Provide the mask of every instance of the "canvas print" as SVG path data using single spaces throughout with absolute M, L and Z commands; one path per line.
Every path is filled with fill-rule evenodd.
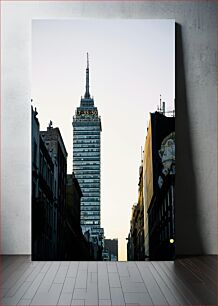
M 32 20 L 32 98 L 31 103 L 32 127 L 32 260 L 53 260 L 118 261 L 173 260 L 175 250 L 175 166 L 175 20 L 94 19 L 52 20 Z

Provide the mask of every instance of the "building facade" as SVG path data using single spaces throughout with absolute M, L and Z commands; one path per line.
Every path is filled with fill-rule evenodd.
M 173 260 L 175 256 L 175 178 L 175 119 L 173 110 L 171 118 L 165 115 L 165 103 L 163 102 L 159 111 L 150 114 L 150 119 L 147 132 L 141 165 L 139 169 L 139 177 L 138 202 L 132 206 L 132 214 L 130 224 L 130 231 L 127 240 L 127 260 Z
M 89 230 L 90 240 L 97 244 L 101 245 L 103 237 L 103 230 L 101 227 L 101 194 L 100 190 L 101 174 L 101 133 L 102 129 L 101 124 L 101 119 L 98 114 L 98 109 L 94 105 L 94 99 L 90 96 L 89 87 L 89 70 L 88 53 L 87 56 L 86 81 L 86 88 L 84 97 L 81 97 L 80 105 L 76 110 L 73 120 L 73 171 L 79 183 L 83 196 L 81 200 L 81 212 L 80 223 L 84 234 Z
M 46 131 L 40 131 L 40 135 L 49 153 L 53 160 L 54 166 L 54 178 L 53 182 L 54 186 L 54 207 L 53 211 L 54 229 L 52 233 L 54 242 L 56 240 L 56 249 L 54 253 L 57 260 L 61 260 L 64 259 L 64 235 L 66 223 L 65 224 L 66 216 L 66 190 L 67 168 L 67 152 L 60 132 L 59 128 L 52 128 L 52 123 L 51 121 Z
M 104 239 L 104 245 L 105 259 L 106 257 L 108 258 L 104 260 L 114 261 L 117 261 L 118 259 L 118 239 L 116 238 L 114 239 Z
M 40 131 L 40 125 L 37 116 L 37 111 L 32 109 L 32 260 L 58 260 L 64 259 L 64 233 L 66 214 L 66 175 L 67 171 L 66 162 L 67 154 L 61 134 L 58 128 L 53 128 L 51 121 L 46 131 Z
M 174 218 L 175 214 L 175 194 L 174 190 L 175 180 L 175 117 L 168 117 L 160 112 L 150 113 L 150 120 L 147 133 L 144 152 L 143 176 L 144 184 L 144 225 L 145 247 L 145 256 L 149 256 L 149 259 L 154 260 L 170 260 L 174 259 L 175 253 L 175 222 Z
M 54 237 L 55 227 L 54 217 L 55 205 L 54 176 L 54 165 L 52 157 L 47 149 L 45 144 L 40 134 L 39 123 L 37 116 L 37 111 L 32 109 L 32 260 L 52 260 L 56 258 L 57 241 Z

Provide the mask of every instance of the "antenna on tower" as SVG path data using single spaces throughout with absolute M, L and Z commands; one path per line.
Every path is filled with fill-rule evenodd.
M 87 67 L 89 70 L 89 56 L 87 51 Z
M 160 111 L 161 113 L 162 105 L 161 106 L 162 103 L 162 97 L 160 93 Z
M 89 60 L 88 51 L 87 54 L 87 61 L 86 76 L 86 90 L 85 95 L 84 97 L 88 99 L 90 99 L 89 86 Z

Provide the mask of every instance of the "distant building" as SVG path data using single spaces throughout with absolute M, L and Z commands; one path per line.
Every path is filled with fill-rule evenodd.
M 175 117 L 167 117 L 160 112 L 150 113 L 150 120 L 147 133 L 144 151 L 143 177 L 144 183 L 144 224 L 145 246 L 145 256 L 149 256 L 149 259 L 154 260 L 170 260 L 174 258 L 174 248 L 175 230 L 174 211 L 175 205 L 174 201 L 175 195 L 174 189 L 175 179 Z
M 118 257 L 112 254 L 111 253 L 111 257 L 110 261 L 118 261 Z
M 145 259 L 144 242 L 144 191 L 143 186 L 144 188 L 143 181 L 143 164 L 141 164 L 141 165 L 139 168 L 139 174 L 138 193 L 138 212 L 136 221 L 137 245 L 137 251 L 138 249 L 137 258 L 134 259 L 136 260 L 143 260 Z
M 80 206 L 82 194 L 81 188 L 80 187 L 78 181 L 75 176 L 74 173 L 67 175 L 67 199 L 67 218 L 70 223 L 74 224 L 74 227 L 80 229 L 81 232 L 80 219 Z
M 103 230 L 101 227 L 101 213 L 100 198 L 101 164 L 100 160 L 101 152 L 101 145 L 100 136 L 102 128 L 101 125 L 101 118 L 99 117 L 97 107 L 94 106 L 94 99 L 90 96 L 89 87 L 89 63 L 87 57 L 86 80 L 86 89 L 84 97 L 81 98 L 80 105 L 76 110 L 75 115 L 73 118 L 73 170 L 78 181 L 83 194 L 81 201 L 81 213 L 80 222 L 83 233 L 89 231 L 90 239 L 96 246 L 94 248 L 94 252 L 97 260 L 99 252 L 98 247 L 102 248 Z
M 104 261 L 110 261 L 110 257 L 109 250 L 107 248 L 103 248 L 102 255 L 103 262 Z
M 130 231 L 128 235 L 128 238 L 126 238 L 127 242 L 127 261 L 134 261 L 134 246 L 132 232 L 132 221 L 130 221 Z
M 138 203 L 132 206 L 132 214 L 130 224 L 130 232 L 127 239 L 128 240 L 127 247 L 127 260 L 144 260 L 145 258 L 144 243 L 144 205 L 143 184 L 143 163 L 139 168 L 139 173 L 138 194 Z
M 117 261 L 118 259 L 118 239 L 104 239 L 104 250 L 107 255 L 108 253 L 108 258 L 107 260 L 113 261 Z
M 89 260 L 93 259 L 91 251 L 91 247 L 88 239 L 86 239 L 82 232 L 80 224 L 80 204 L 82 193 L 78 182 L 74 174 L 70 175 L 67 175 L 66 204 L 67 202 L 66 217 L 66 223 L 64 239 L 65 243 L 65 260 Z
M 137 203 L 132 206 L 132 211 L 130 223 L 130 231 L 128 236 L 127 251 L 127 260 L 131 261 L 129 260 L 135 261 L 138 256 L 138 252 L 137 233 L 137 224 L 139 208 L 139 206 Z

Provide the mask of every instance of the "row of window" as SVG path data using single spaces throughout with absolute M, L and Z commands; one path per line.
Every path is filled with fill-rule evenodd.
M 74 125 L 75 127 L 75 122 L 83 123 L 82 124 L 81 126 L 87 126 L 87 124 L 90 126 L 97 126 L 96 124 L 100 125 L 99 124 L 100 120 L 99 119 L 97 116 L 89 115 L 79 115 L 81 116 L 77 116 L 76 120 L 74 120 Z M 78 127 L 78 124 L 77 125 Z
M 93 170 L 96 172 L 94 173 L 99 175 L 100 173 L 100 166 L 95 165 L 91 166 L 85 166 L 77 165 L 79 166 L 75 166 L 73 167 L 75 175 L 78 174 L 78 175 L 82 174 L 86 174 L 89 171 Z
M 74 144 L 73 149 L 73 154 L 78 152 L 100 152 L 100 144 L 96 144 L 98 143 L 94 144 L 90 144 L 92 145 L 86 144 Z
M 94 148 L 99 146 L 100 144 L 100 139 L 85 139 L 87 140 L 75 139 L 77 140 L 73 140 L 73 148 L 78 148 L 76 147 L 81 148 L 86 147 L 91 148 L 93 147 Z
M 81 175 L 77 174 L 76 177 L 76 178 L 81 180 L 84 179 L 100 179 L 100 175 L 96 174 L 97 175 L 89 175 L 91 174 L 87 175 Z
M 85 184 L 80 184 L 80 188 L 81 186 L 82 191 L 85 191 L 83 192 L 90 190 L 88 191 L 94 192 L 98 192 L 100 189 L 100 184 L 87 184 L 83 185 Z
M 99 188 L 100 186 L 100 182 L 89 182 L 91 183 L 85 182 L 87 183 L 81 182 L 78 180 L 81 187 L 81 188 L 85 189 L 83 188 Z
M 87 176 L 79 177 L 78 175 L 77 179 L 79 182 L 80 183 L 99 183 L 100 181 L 99 176 L 91 177 L 93 178 L 87 178 Z
M 96 174 L 93 171 L 99 172 L 101 164 L 99 159 L 96 161 L 91 161 L 93 160 L 85 161 L 80 161 L 78 160 L 74 161 L 73 159 L 73 170 L 84 170 L 92 171 L 92 172 L 93 173 L 85 171 L 85 175 L 88 174 Z M 83 174 L 83 172 L 82 172 L 79 174 Z M 75 174 L 76 171 L 74 171 Z M 84 167 L 86 168 L 83 168 Z
M 91 210 L 100 210 L 100 201 L 96 202 L 85 202 L 81 203 L 81 211 L 84 210 L 84 211 Z
M 81 179 L 77 177 L 77 178 L 80 183 L 99 183 L 100 181 L 100 179 L 98 178 L 86 179 L 88 178 L 82 179 Z
M 73 157 L 90 157 L 88 156 L 92 157 L 92 156 L 96 157 L 96 156 L 100 157 L 100 150 L 96 149 L 98 150 L 93 151 L 85 150 L 87 151 L 83 150 L 79 151 L 78 150 L 74 150 L 73 153 Z
M 84 189 L 85 188 L 89 188 L 93 189 L 94 188 L 98 188 L 99 190 L 100 186 L 100 182 L 81 182 L 78 178 L 78 180 L 80 187 Z
M 98 160 L 91 162 L 93 161 L 83 161 L 79 160 L 73 161 L 73 166 L 76 165 L 74 166 L 80 165 L 84 166 L 89 165 L 100 165 L 100 161 L 98 158 Z
M 100 160 L 100 156 L 92 155 L 94 156 L 89 156 L 83 155 L 83 157 L 77 157 L 79 156 L 75 157 L 74 155 L 73 160 L 73 162 L 79 162 L 81 161 L 82 165 L 84 162 L 88 162 L 92 161 L 95 162 L 93 161 L 98 162 Z
M 96 130 L 92 131 L 88 130 L 89 131 L 75 131 L 74 129 L 73 135 L 74 137 L 78 135 L 99 135 L 100 134 L 100 130 Z
M 90 155 L 95 154 L 93 155 L 98 154 L 102 153 L 101 152 L 100 149 L 100 145 L 98 146 L 96 145 L 93 149 L 89 149 L 87 145 L 87 149 L 81 148 L 83 149 L 79 148 L 80 149 L 76 148 L 76 150 L 74 147 L 73 153 L 73 157 L 76 154 L 82 154 L 86 156 L 88 154 L 92 154 Z
M 92 135 L 94 134 L 88 135 L 79 135 L 75 134 L 74 137 L 75 142 L 78 138 L 78 140 L 83 139 L 100 139 L 100 135 Z
M 98 197 L 93 197 L 89 196 L 85 198 L 83 196 L 81 199 L 81 203 L 86 202 L 96 202 L 100 201 L 100 198 Z
M 81 211 L 81 216 L 84 216 L 82 217 L 88 219 L 88 215 L 89 217 L 90 215 L 92 220 L 94 215 L 94 218 L 96 216 L 100 216 L 100 211 Z
M 100 208 L 100 201 L 96 201 L 98 202 L 81 202 L 81 210 L 87 210 L 88 207 L 92 208 L 92 207 L 96 209 Z M 91 208 L 90 210 L 92 210 Z
M 73 140 L 73 145 L 76 144 L 74 145 L 83 144 L 81 145 L 89 143 L 90 144 L 100 144 L 101 140 L 100 137 L 89 138 L 85 139 L 79 138 L 74 137 Z
M 100 212 L 99 212 L 96 214 L 89 215 L 87 214 L 88 215 L 81 214 L 81 218 L 79 219 L 84 220 L 100 220 Z
M 73 152 L 78 150 L 79 149 L 85 149 L 85 148 L 89 150 L 91 148 L 95 149 L 99 149 L 100 151 L 100 142 L 99 140 L 95 140 L 95 141 L 87 139 L 85 140 L 79 140 L 81 139 L 78 140 L 73 142 Z
M 92 140 L 88 139 L 84 140 L 78 139 L 76 140 L 74 140 L 73 143 L 73 148 L 82 148 L 86 147 L 90 148 L 91 146 L 95 148 L 101 147 L 100 146 L 100 141 L 99 139 L 95 140 L 91 139 Z
M 91 197 L 99 197 L 100 193 L 100 189 L 99 192 L 95 192 L 91 191 L 92 192 L 88 191 L 89 192 L 82 191 L 83 195 L 82 199 L 81 200 L 85 198 L 90 196 Z
M 100 172 L 100 166 L 98 165 L 80 166 L 82 165 L 73 165 L 74 174 L 75 173 L 87 173 L 86 170 L 88 171 L 93 170 L 97 172 L 97 170 L 99 174 Z
M 97 207 L 97 205 L 95 206 L 91 206 L 85 207 L 87 206 L 81 206 L 81 214 L 84 210 L 85 212 L 90 211 L 100 211 L 100 207 L 99 202 Z
M 81 186 L 82 191 L 83 195 L 85 193 L 91 193 L 89 194 L 93 193 L 97 193 L 100 192 L 100 188 L 92 188 L 91 186 L 88 188 L 83 188 L 83 186 Z
M 75 163 L 73 163 L 73 169 L 76 170 L 96 170 L 100 171 L 100 161 L 94 161 L 92 164 L 92 161 L 81 161 L 81 164 L 79 161 L 75 161 Z
M 75 153 L 83 152 L 81 153 L 86 152 L 90 152 L 88 153 L 93 152 L 98 152 L 99 154 L 100 150 L 100 147 L 91 146 L 93 147 L 80 148 L 82 147 L 76 148 L 74 147 L 73 151 L 73 155 Z
M 81 225 L 100 225 L 100 221 L 87 221 L 81 220 Z
M 81 181 L 81 180 L 88 179 L 93 179 L 95 180 L 100 178 L 100 166 L 98 165 L 85 166 L 81 165 L 74 165 L 73 168 L 73 170 L 77 179 Z
M 100 178 L 100 174 L 98 170 L 91 170 L 89 171 L 82 172 L 80 171 L 74 171 L 76 178 L 82 178 L 80 179 L 87 178 Z
M 99 125 L 95 125 L 97 126 L 74 126 L 74 131 L 86 131 L 95 130 L 99 130 Z
M 92 118 L 96 120 L 96 122 L 90 121 L 90 125 L 88 121 L 83 122 L 79 119 L 82 119 L 80 118 L 79 117 L 78 124 L 75 124 L 78 122 L 74 122 L 74 129 L 78 130 L 76 131 L 81 131 L 81 130 L 83 131 L 91 129 L 96 130 L 94 129 L 99 129 L 100 124 L 98 123 L 100 123 L 98 119 L 99 118 L 94 117 Z M 89 119 L 91 119 L 90 116 Z

